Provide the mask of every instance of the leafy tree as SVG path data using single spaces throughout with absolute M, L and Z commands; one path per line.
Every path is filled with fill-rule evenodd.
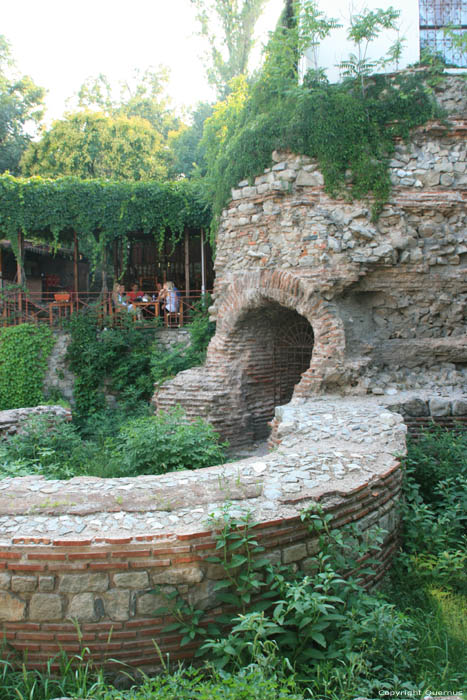
M 210 47 L 210 61 L 207 71 L 208 80 L 216 89 L 220 97 L 224 97 L 229 91 L 229 84 L 233 77 L 247 73 L 249 56 L 254 45 L 253 35 L 256 24 L 262 12 L 267 0 L 191 0 L 197 11 L 196 16 L 201 28 L 200 33 L 208 40 Z
M 50 129 L 44 133 L 39 142 L 30 144 L 21 161 L 22 170 L 25 175 L 59 176 L 68 175 L 83 178 L 99 178 L 133 180 L 161 179 L 166 175 L 165 152 L 161 136 L 148 121 L 139 117 L 118 116 L 112 117 L 99 112 L 81 111 L 66 115 L 64 119 L 55 121 Z
M 360 14 L 352 15 L 347 35 L 348 39 L 352 41 L 357 49 L 357 54 L 351 53 L 348 59 L 339 64 L 344 76 L 359 78 L 362 91 L 364 93 L 364 77 L 373 72 L 377 67 L 386 63 L 399 60 L 402 46 L 400 37 L 389 51 L 388 55 L 380 59 L 372 60 L 367 57 L 368 50 L 370 43 L 380 35 L 382 31 L 387 30 L 397 31 L 397 20 L 401 12 L 390 6 L 387 10 L 377 9 L 373 11 L 366 9 Z
M 156 69 L 147 69 L 143 72 L 138 69 L 134 71 L 132 80 L 120 82 L 116 92 L 105 75 L 101 73 L 97 77 L 89 78 L 81 87 L 77 95 L 77 105 L 80 109 L 101 111 L 108 116 L 140 117 L 147 120 L 163 137 L 167 138 L 169 131 L 177 128 L 179 124 L 171 110 L 168 99 L 163 95 L 170 73 L 166 67 L 160 66 Z
M 19 163 L 22 154 L 30 142 L 32 133 L 43 117 L 43 109 L 42 105 L 45 92 L 43 88 L 37 86 L 29 76 L 19 76 L 16 71 L 9 44 L 4 36 L 0 34 L 0 173 L 8 170 L 14 174 L 19 174 Z
M 169 144 L 172 152 L 173 162 L 171 169 L 171 175 L 174 176 L 182 175 L 189 176 L 196 174 L 205 175 L 205 166 L 204 162 L 205 154 L 205 148 L 201 142 L 203 135 L 203 130 L 205 122 L 213 113 L 213 106 L 207 103 L 199 103 L 192 113 L 192 126 L 183 126 L 177 131 L 169 134 Z

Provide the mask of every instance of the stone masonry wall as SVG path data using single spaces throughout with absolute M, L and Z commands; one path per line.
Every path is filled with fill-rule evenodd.
M 313 334 L 311 362 L 299 381 L 290 379 L 289 394 L 297 398 L 328 392 L 384 394 L 388 389 L 406 390 L 430 387 L 437 393 L 450 389 L 465 394 L 467 374 L 467 232 L 466 83 L 461 77 L 450 77 L 437 90 L 437 97 L 452 111 L 447 125 L 433 122 L 414 130 L 409 143 L 398 142 L 389 168 L 394 191 L 376 223 L 371 220 L 371 203 L 329 198 L 316 163 L 304 156 L 274 152 L 272 165 L 251 182 L 240 182 L 221 218 L 215 262 L 216 276 L 212 314 L 218 329 L 208 349 L 206 365 L 200 370 L 190 370 L 161 387 L 153 401 L 161 409 L 181 402 L 190 416 L 202 415 L 213 422 L 220 433 L 238 445 L 256 437 L 274 413 L 270 403 L 280 376 L 273 360 L 277 337 L 263 331 L 261 319 L 267 324 L 272 315 L 285 330 L 291 325 L 290 310 L 307 319 Z M 254 382 L 255 406 L 253 411 L 242 389 L 247 381 Z
M 367 580 L 368 586 L 378 580 L 388 566 L 396 544 L 398 523 L 397 506 L 402 474 L 393 454 L 403 454 L 405 430 L 401 417 L 387 410 L 376 398 L 354 400 L 312 401 L 282 408 L 277 448 L 270 453 L 204 469 L 125 479 L 76 478 L 63 482 L 36 476 L 4 478 L 0 483 L 0 634 L 5 636 L 13 663 L 19 663 L 26 651 L 28 668 L 42 667 L 61 649 L 70 655 L 87 646 L 97 664 L 114 658 L 135 667 L 154 668 L 160 663 L 153 642 L 174 661 L 192 656 L 197 644 L 180 647 L 180 634 L 162 631 L 172 617 L 156 615 L 156 609 L 165 603 L 164 596 L 150 592 L 159 584 L 165 593 L 176 589 L 190 604 L 207 611 L 208 618 L 215 618 L 224 611 L 216 598 L 214 586 L 224 573 L 207 560 L 216 545 L 215 532 L 227 501 L 233 519 L 249 512 L 255 525 L 255 534 L 271 561 L 292 565 L 305 573 L 314 567 L 318 541 L 299 518 L 303 508 L 318 502 L 332 517 L 335 528 L 354 522 L 362 534 L 377 526 L 387 531 L 384 542 L 378 549 L 379 562 Z

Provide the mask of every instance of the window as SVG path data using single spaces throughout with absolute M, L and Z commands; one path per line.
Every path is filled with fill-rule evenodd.
M 447 64 L 460 67 L 467 67 L 467 54 L 458 47 L 454 46 L 451 37 L 445 36 L 444 27 L 455 27 L 454 32 L 462 36 L 467 30 L 467 0 L 419 0 L 420 8 L 420 50 L 427 49 L 431 52 L 441 54 Z

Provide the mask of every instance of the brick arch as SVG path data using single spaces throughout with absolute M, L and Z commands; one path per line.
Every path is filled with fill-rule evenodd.
M 290 272 L 282 270 L 253 272 L 239 276 L 224 290 L 217 308 L 217 332 L 208 350 L 206 368 L 217 366 L 226 361 L 232 349 L 232 340 L 239 325 L 248 313 L 261 309 L 271 302 L 296 312 L 310 323 L 314 334 L 314 343 L 312 360 L 309 368 L 304 374 L 296 390 L 297 395 L 305 396 L 320 391 L 330 377 L 335 381 L 344 360 L 345 336 L 343 323 L 339 316 L 335 305 L 327 301 L 317 292 L 315 284 Z

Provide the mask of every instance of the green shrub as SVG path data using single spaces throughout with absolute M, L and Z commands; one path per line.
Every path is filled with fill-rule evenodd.
M 83 440 L 75 426 L 62 418 L 45 416 L 33 416 L 22 427 L 21 433 L 14 435 L 0 443 L 0 479 L 9 476 L 25 476 L 31 474 L 39 474 L 49 479 L 67 479 L 80 475 L 92 474 L 99 470 L 99 464 L 107 462 L 105 456 L 97 443 Z
M 190 336 L 190 345 L 179 343 L 172 349 L 168 351 L 160 348 L 156 340 L 152 346 L 151 365 L 151 375 L 154 382 L 159 385 L 179 372 L 204 363 L 208 344 L 215 331 L 215 323 L 209 321 L 208 308 L 210 304 L 210 296 L 206 294 L 206 298 L 195 305 L 190 324 L 187 328 Z
M 104 388 L 117 394 L 120 400 L 129 407 L 149 398 L 153 389 L 150 371 L 151 346 L 155 332 L 136 328 L 132 319 L 123 319 L 121 328 L 101 327 L 95 315 L 83 313 L 72 315 L 69 326 L 71 338 L 67 354 L 67 360 L 70 368 L 76 377 L 74 389 L 77 417 L 79 421 L 84 420 L 91 414 L 104 410 L 105 406 Z
M 49 356 L 54 344 L 54 338 L 50 329 L 44 325 L 21 324 L 21 325 L 0 329 L 0 410 L 34 406 L 44 401 L 43 384 Z
M 132 419 L 122 426 L 116 439 L 109 469 L 114 476 L 134 476 L 144 474 L 160 474 L 171 471 L 186 469 L 196 469 L 221 463 L 225 460 L 224 445 L 218 442 L 218 436 L 210 424 L 200 418 L 193 422 L 188 422 L 180 408 L 165 412 L 161 412 L 154 416 Z

